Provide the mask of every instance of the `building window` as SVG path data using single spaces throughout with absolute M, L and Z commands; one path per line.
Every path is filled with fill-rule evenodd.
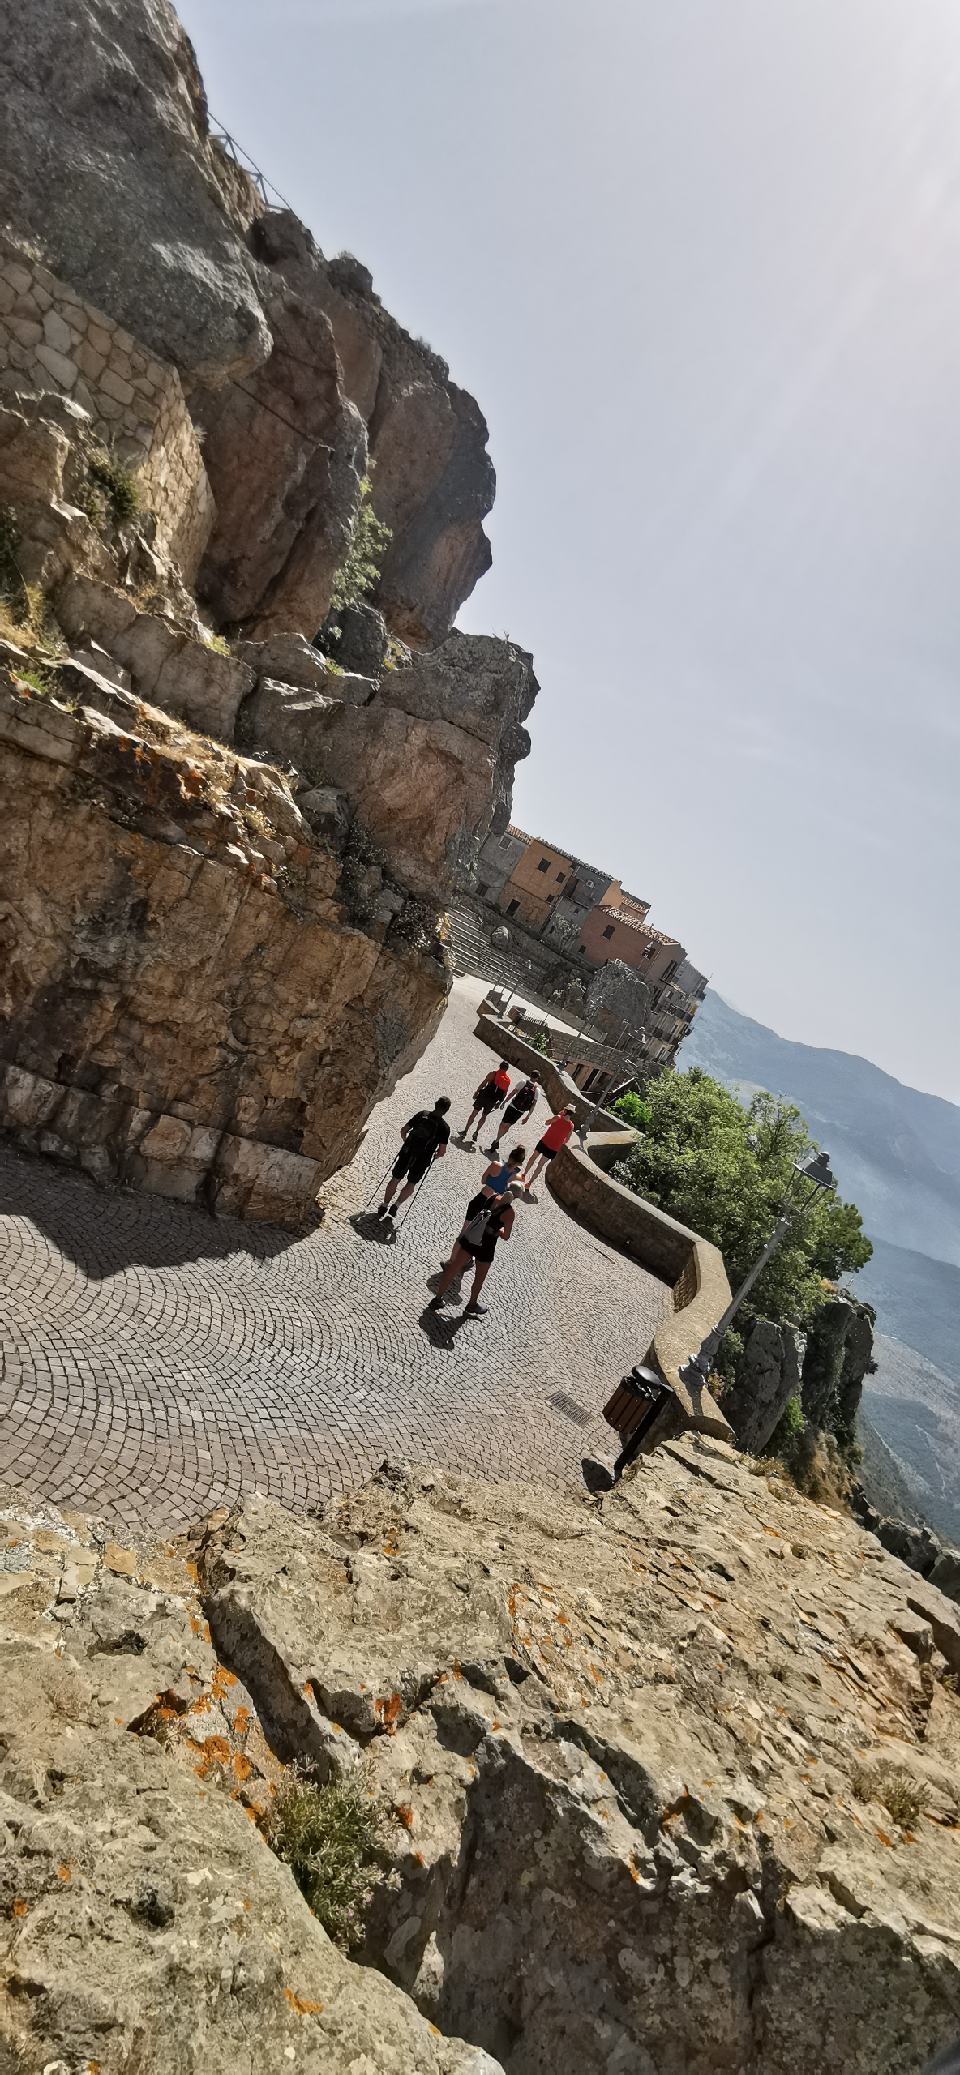
M 571 882 L 568 891 L 568 897 L 572 899 L 577 894 L 579 882 L 575 877 Z
M 543 857 L 538 864 L 538 871 L 545 874 L 549 868 L 549 859 Z
M 511 916 L 516 914 L 518 909 L 519 903 L 515 897 L 507 904 L 506 913 Z
M 477 891 L 480 897 L 488 897 L 490 890 L 489 885 L 482 882 L 478 882 L 477 887 Z
M 563 881 L 565 878 L 566 874 L 564 869 L 560 869 L 557 873 L 558 880 Z
M 603 929 L 603 937 L 608 940 L 612 939 L 614 935 L 614 925 L 609 925 Z

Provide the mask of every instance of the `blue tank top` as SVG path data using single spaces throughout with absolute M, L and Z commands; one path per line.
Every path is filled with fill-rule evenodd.
M 483 1186 L 486 1191 L 498 1197 L 502 1197 L 506 1192 L 512 1180 L 512 1173 L 507 1165 L 503 1164 L 500 1168 L 498 1173 L 488 1177 Z

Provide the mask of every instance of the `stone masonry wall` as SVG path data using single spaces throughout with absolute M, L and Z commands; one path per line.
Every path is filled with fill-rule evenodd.
M 192 585 L 213 524 L 214 507 L 200 446 L 175 368 L 153 357 L 122 327 L 89 304 L 16 241 L 0 233 L 0 385 L 32 391 L 52 390 L 68 395 L 90 414 L 96 433 L 136 472 L 143 505 L 156 516 L 158 544 L 178 563 L 186 582 Z

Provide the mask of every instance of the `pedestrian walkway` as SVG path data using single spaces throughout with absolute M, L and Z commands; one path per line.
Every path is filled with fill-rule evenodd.
M 0 1148 L 0 1478 L 67 1506 L 103 1514 L 118 1526 L 176 1528 L 256 1487 L 297 1509 L 359 1483 L 386 1454 L 496 1478 L 577 1477 L 583 1453 L 616 1451 L 597 1413 L 616 1378 L 644 1353 L 670 1297 L 665 1287 L 571 1222 L 540 1185 L 537 1205 L 519 1204 L 513 1239 L 500 1250 L 485 1291 L 489 1314 L 461 1325 L 457 1311 L 423 1319 L 428 1277 L 448 1254 L 462 1210 L 482 1171 L 483 1155 L 456 1145 L 429 1175 L 394 1243 L 350 1222 L 381 1180 L 407 1116 L 442 1092 L 452 1096 L 451 1126 L 459 1131 L 492 1054 L 472 1036 L 480 983 L 458 981 L 439 1033 L 416 1069 L 375 1112 L 357 1159 L 323 1191 L 327 1215 L 318 1230 L 299 1240 L 273 1228 L 219 1220 L 159 1198 L 99 1188 L 75 1172 Z

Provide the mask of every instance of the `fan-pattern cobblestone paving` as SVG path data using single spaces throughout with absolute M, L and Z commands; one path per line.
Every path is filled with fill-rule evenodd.
M 583 1454 L 615 1452 L 598 1410 L 623 1369 L 642 1356 L 669 1297 L 665 1287 L 569 1220 L 540 1183 L 537 1202 L 520 1203 L 513 1237 L 500 1250 L 486 1285 L 487 1317 L 462 1322 L 458 1311 L 424 1317 L 428 1278 L 445 1258 L 484 1161 L 455 1142 L 431 1174 L 392 1244 L 360 1215 L 394 1153 L 401 1122 L 443 1091 L 453 1097 L 452 1124 L 459 1131 L 492 1054 L 472 1036 L 479 983 L 458 981 L 438 1036 L 412 1075 L 375 1112 L 356 1160 L 324 1188 L 325 1221 L 307 1237 L 210 1217 L 156 1197 L 99 1188 L 77 1173 L 0 1147 L 0 1478 L 64 1505 L 103 1515 L 118 1525 L 175 1529 L 254 1486 L 299 1509 L 359 1482 L 386 1455 L 463 1469 L 493 1479 L 578 1476 Z

